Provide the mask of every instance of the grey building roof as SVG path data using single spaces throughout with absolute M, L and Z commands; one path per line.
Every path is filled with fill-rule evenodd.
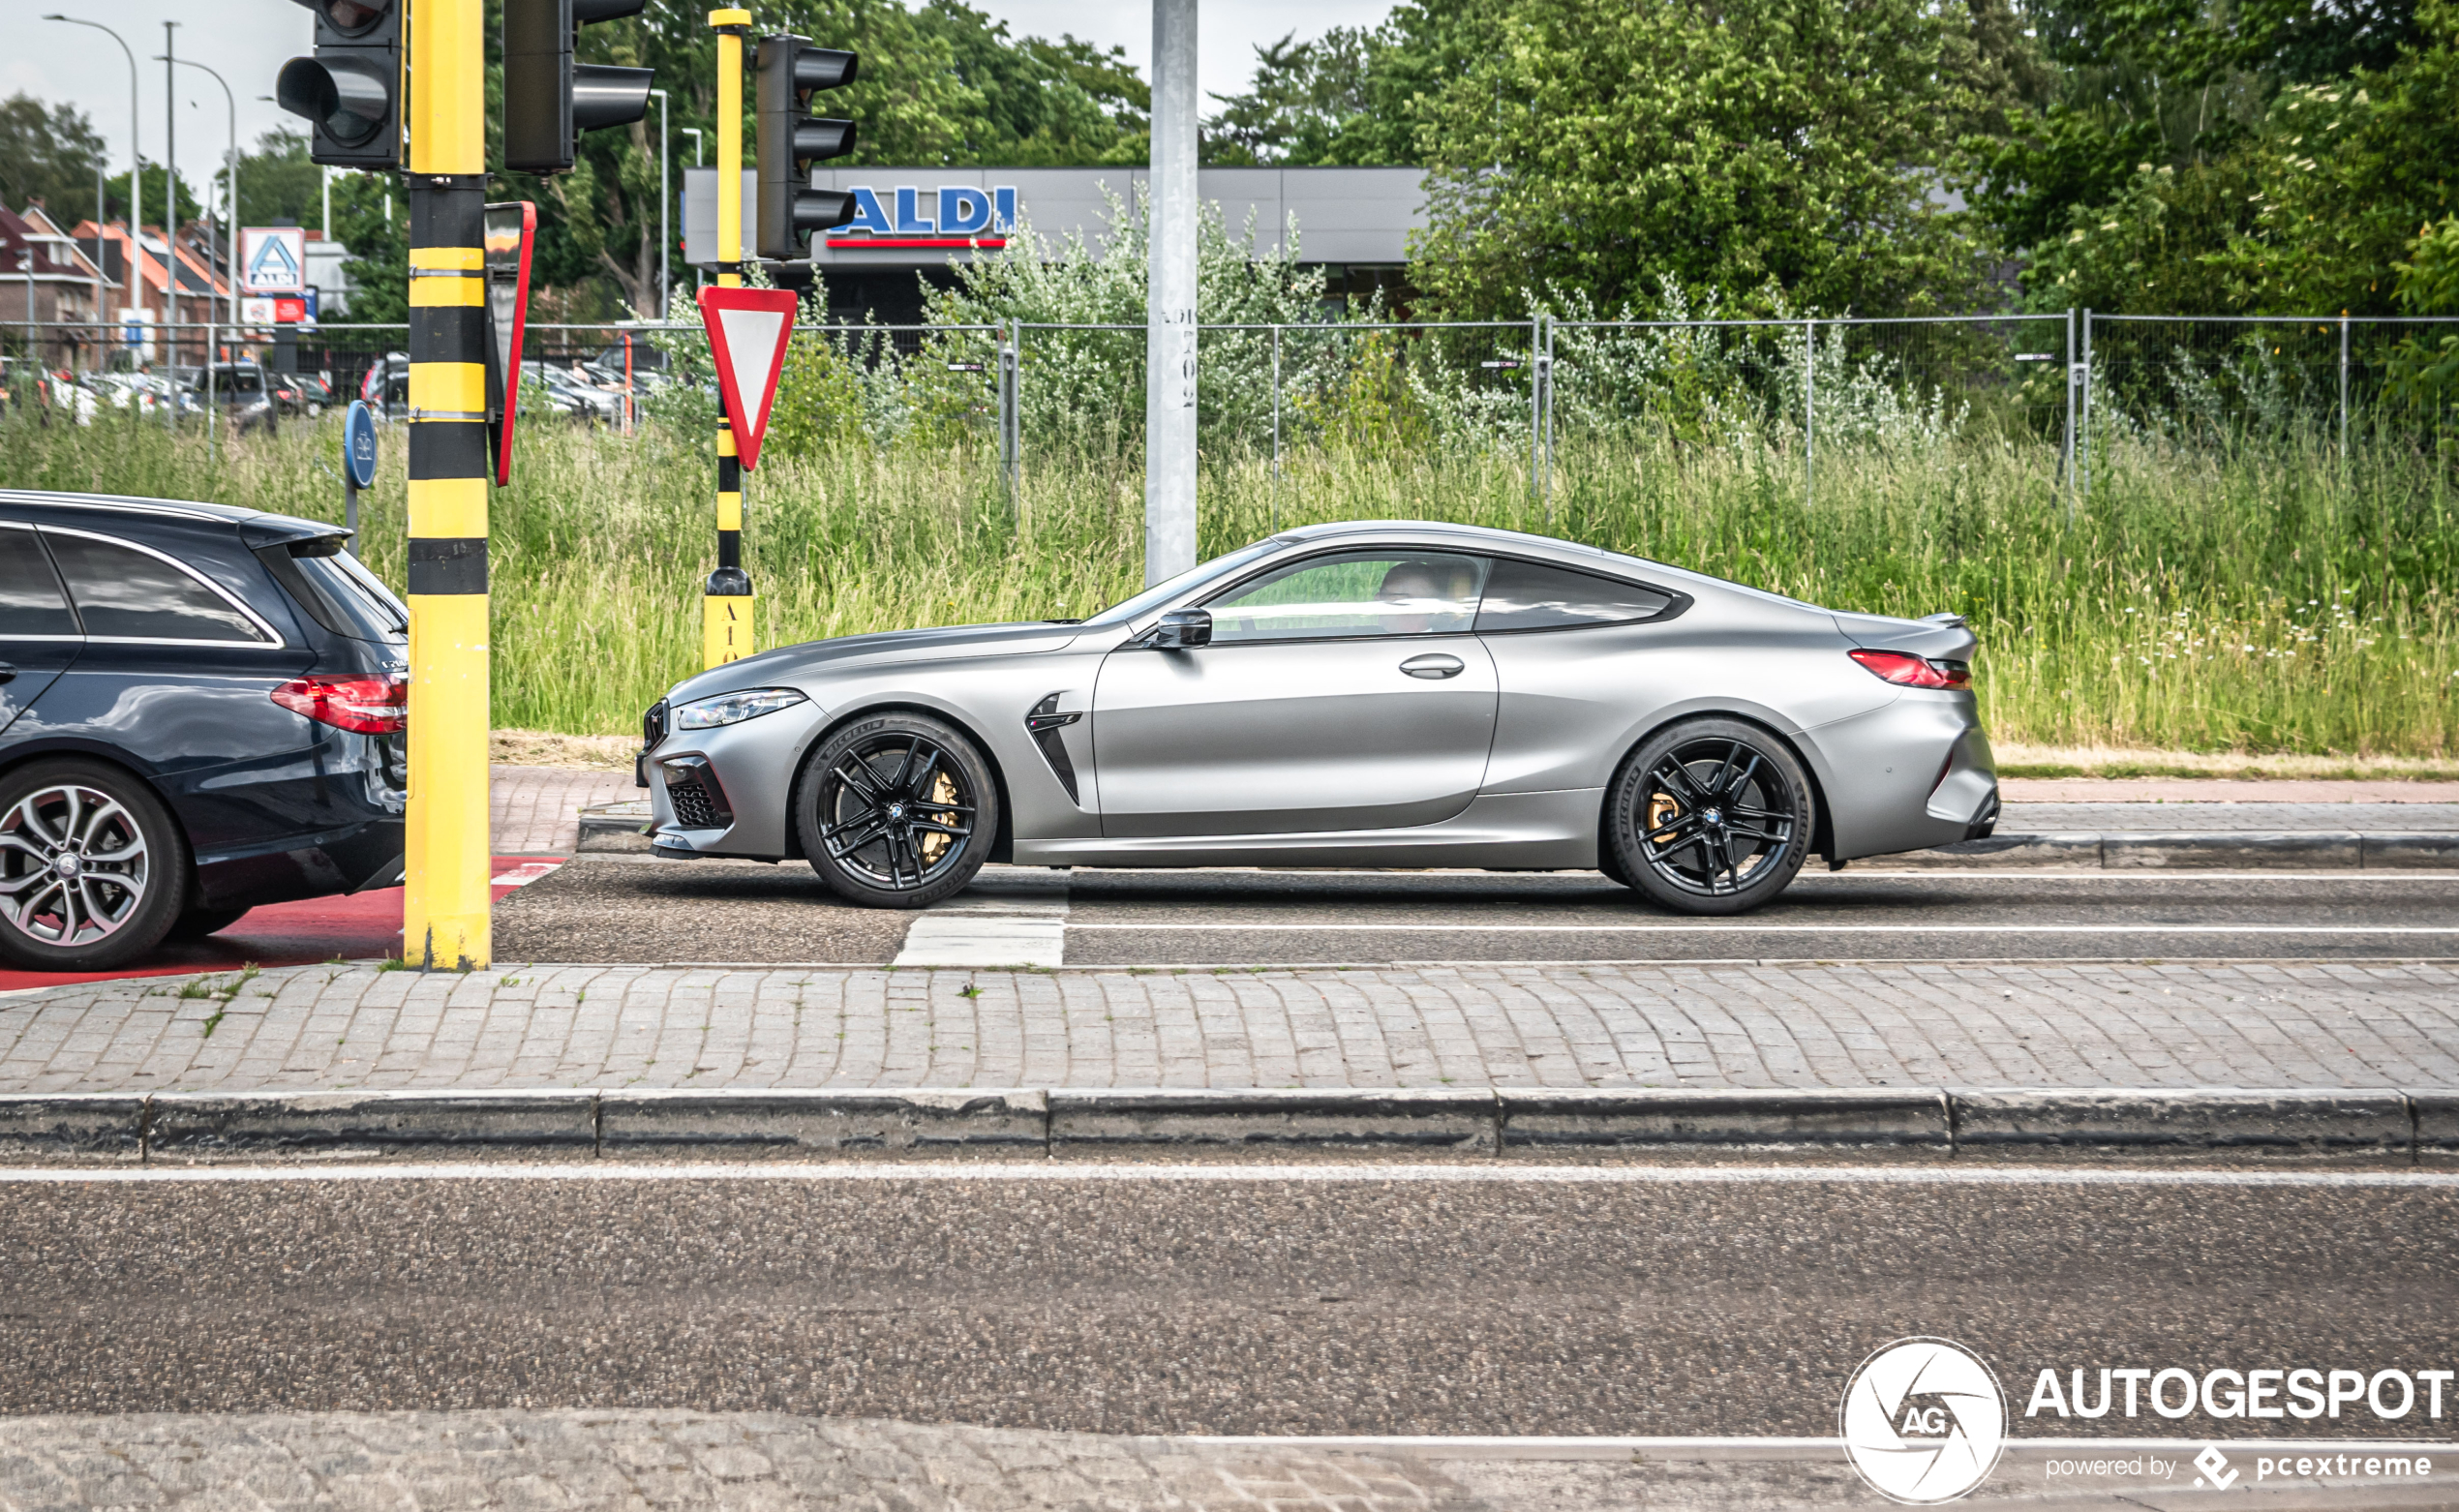
M 1132 208 L 1137 188 L 1148 175 L 1145 167 L 910 167 L 889 166 L 814 169 L 812 188 L 866 192 L 887 226 L 841 228 L 816 239 L 813 261 L 822 268 L 885 269 L 935 266 L 974 257 L 973 237 L 993 250 L 1005 241 L 999 213 L 1013 203 L 1017 219 L 1053 247 L 1074 234 L 1098 251 L 1110 235 L 1111 197 Z M 1299 259 L 1308 263 L 1396 264 L 1406 261 L 1408 233 L 1425 225 L 1422 171 L 1412 167 L 1217 167 L 1199 170 L 1199 194 L 1234 233 L 1250 227 L 1258 256 L 1278 255 L 1285 231 L 1294 223 Z M 684 261 L 706 266 L 715 263 L 715 168 L 684 169 L 683 209 Z M 984 231 L 951 236 L 940 229 L 942 204 L 977 222 L 987 203 L 990 224 Z M 753 220 L 753 175 L 744 173 L 746 237 Z M 952 199 L 942 191 L 970 191 Z

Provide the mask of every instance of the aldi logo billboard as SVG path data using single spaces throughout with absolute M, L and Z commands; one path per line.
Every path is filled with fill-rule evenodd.
M 870 187 L 848 186 L 856 206 L 854 219 L 829 232 L 826 245 L 832 249 L 1003 248 L 1017 225 L 1017 190 L 1013 186 L 979 187 L 958 185 L 926 191 L 918 186 Z

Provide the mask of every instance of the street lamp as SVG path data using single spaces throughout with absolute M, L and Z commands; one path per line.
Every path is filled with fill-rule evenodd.
M 226 98 L 229 136 L 226 160 L 227 219 L 224 227 L 227 260 L 229 320 L 235 326 L 239 317 L 238 302 L 239 271 L 235 238 L 237 229 L 235 101 L 227 82 L 217 71 L 197 61 L 167 57 L 162 60 L 195 68 L 206 73 L 222 85 Z
M 130 246 L 125 270 L 130 298 L 141 302 L 141 290 L 137 271 L 140 249 L 138 240 L 140 225 L 141 155 L 138 149 L 138 76 L 134 52 L 113 29 L 101 23 L 54 13 L 44 15 L 45 19 L 85 26 L 104 31 L 112 37 L 127 56 L 131 73 L 132 167 L 130 177 L 131 197 L 127 225 Z M 97 262 L 101 262 L 100 229 L 104 223 L 104 207 L 98 198 L 95 221 L 98 230 Z
M 681 129 L 681 134 L 688 136 L 694 139 L 695 149 L 695 166 L 704 166 L 703 159 L 704 134 L 702 130 L 687 127 Z
M 660 119 L 660 221 L 659 280 L 660 299 L 656 318 L 662 322 L 667 318 L 670 305 L 671 197 L 669 184 L 668 90 L 653 88 L 650 92 L 657 101 Z

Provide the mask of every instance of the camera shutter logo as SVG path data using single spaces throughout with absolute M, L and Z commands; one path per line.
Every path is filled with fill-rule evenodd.
M 1915 1337 L 1885 1345 L 1862 1363 L 1848 1382 L 1839 1410 L 1839 1434 L 1854 1467 L 1871 1488 L 1894 1501 L 1919 1505 L 1945 1503 L 1966 1496 L 1989 1475 L 2002 1454 L 2007 1433 L 2007 1403 L 1995 1376 L 1980 1358 L 1948 1340 Z

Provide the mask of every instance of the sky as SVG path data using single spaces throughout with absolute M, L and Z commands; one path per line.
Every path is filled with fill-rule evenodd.
M 111 166 L 124 172 L 128 159 L 130 109 L 128 58 L 110 38 L 93 28 L 41 19 L 52 12 L 103 22 L 116 30 L 137 56 L 141 137 L 149 161 L 162 161 L 165 151 L 164 21 L 177 21 L 175 52 L 219 71 L 230 87 L 243 150 L 266 131 L 289 120 L 267 99 L 282 62 L 310 46 L 312 18 L 292 0 L 0 0 L 0 35 L 14 39 L 0 53 L 0 98 L 22 91 L 52 102 L 68 101 L 85 111 L 109 143 Z M 1308 38 L 1330 26 L 1374 24 L 1385 15 L 1390 0 L 1199 0 L 1199 82 L 1207 95 L 1236 93 L 1250 80 L 1255 47 L 1291 31 Z M 1071 33 L 1105 46 L 1121 45 L 1138 71 L 1149 71 L 1151 20 L 1150 0 L 971 0 L 1021 36 Z M 201 70 L 180 67 L 176 95 L 178 162 L 191 184 L 217 168 L 229 139 L 224 89 Z

